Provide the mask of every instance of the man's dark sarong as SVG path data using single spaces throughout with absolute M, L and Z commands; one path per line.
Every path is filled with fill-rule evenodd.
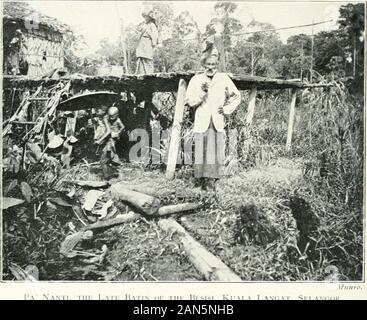
M 212 120 L 209 127 L 204 133 L 194 133 L 195 141 L 195 149 L 194 176 L 197 178 L 218 178 L 224 174 L 224 164 L 225 142 L 225 136 L 224 132 L 219 132 L 215 129 Z

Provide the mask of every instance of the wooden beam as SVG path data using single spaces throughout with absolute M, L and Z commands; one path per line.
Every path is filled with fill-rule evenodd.
M 207 250 L 191 236 L 186 231 L 181 225 L 172 218 L 158 220 L 158 226 L 168 233 L 175 233 L 183 246 L 188 257 L 194 266 L 204 277 L 207 281 L 215 281 L 238 282 L 242 281 L 240 277 L 238 276 L 226 265 L 222 261 Z
M 4 75 L 3 80 L 3 88 L 32 88 L 38 85 L 50 86 L 59 83 L 61 79 L 64 81 L 71 80 L 71 87 L 78 91 L 86 89 L 116 91 L 114 92 L 129 91 L 141 91 L 142 86 L 149 88 L 153 92 L 173 92 L 177 90 L 177 83 L 179 79 L 183 79 L 188 82 L 197 72 L 173 72 L 169 73 L 157 73 L 145 75 L 122 75 L 121 77 L 109 76 L 99 77 L 101 76 L 81 76 L 71 75 L 63 77 L 59 79 L 33 79 L 22 76 L 12 76 Z M 333 84 L 308 84 L 295 80 L 290 80 L 276 79 L 254 76 L 235 74 L 228 74 L 236 86 L 240 90 L 248 90 L 256 86 L 258 90 L 268 90 L 277 89 L 298 88 L 329 87 Z
M 181 131 L 181 124 L 183 119 L 184 109 L 184 101 L 186 93 L 187 86 L 187 82 L 181 78 L 179 81 L 177 97 L 175 108 L 174 120 L 173 122 L 170 141 L 166 172 L 166 179 L 173 179 L 174 177 L 177 160 L 180 145 Z
M 250 93 L 248 107 L 246 121 L 247 124 L 250 125 L 252 124 L 252 121 L 254 114 L 256 102 L 257 88 L 255 87 L 253 88 L 252 88 Z
M 288 152 L 291 148 L 292 136 L 293 132 L 294 120 L 295 112 L 295 108 L 297 91 L 296 89 L 292 89 L 291 92 L 291 101 L 289 115 L 288 130 L 287 134 L 286 149 Z

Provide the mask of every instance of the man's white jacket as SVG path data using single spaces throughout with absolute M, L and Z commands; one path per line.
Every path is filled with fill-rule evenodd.
M 194 132 L 199 133 L 205 132 L 209 127 L 211 118 L 213 121 L 214 126 L 218 132 L 224 132 L 224 116 L 218 113 L 219 107 L 223 107 L 224 114 L 231 114 L 239 104 L 241 101 L 241 97 L 240 93 L 232 81 L 227 74 L 217 72 L 211 80 L 205 73 L 193 76 L 189 83 L 186 94 L 185 103 L 192 107 L 196 107 L 194 126 Z M 208 93 L 205 101 L 201 104 L 202 98 L 206 93 L 203 88 L 208 87 Z

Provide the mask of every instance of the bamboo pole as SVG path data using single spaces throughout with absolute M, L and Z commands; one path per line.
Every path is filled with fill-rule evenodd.
M 296 97 L 297 91 L 296 89 L 292 89 L 291 94 L 291 101 L 289 115 L 288 130 L 287 134 L 286 149 L 288 152 L 291 148 L 291 144 L 293 131 L 294 121 L 295 111 Z
M 177 160 L 179 150 L 180 142 L 181 128 L 181 124 L 183 119 L 184 109 L 184 101 L 186 93 L 187 85 L 186 81 L 182 79 L 179 80 L 177 99 L 176 102 L 174 118 L 171 135 L 167 164 L 166 173 L 166 179 L 173 179 L 174 177 Z

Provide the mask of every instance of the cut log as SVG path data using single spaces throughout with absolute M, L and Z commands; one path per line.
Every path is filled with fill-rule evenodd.
M 197 270 L 204 276 L 206 280 L 211 281 L 240 282 L 241 278 L 238 276 L 218 258 L 208 251 L 199 243 L 190 236 L 181 225 L 171 218 L 159 220 L 158 224 L 165 232 L 176 232 L 177 235 L 184 248 L 189 259 Z
M 112 219 L 107 220 L 103 221 L 99 221 L 95 223 L 86 226 L 82 228 L 82 231 L 98 229 L 113 227 L 113 226 L 117 225 L 134 221 L 140 218 L 140 215 L 136 213 L 127 213 L 129 214 L 124 214 Z
M 112 196 L 116 199 L 124 202 L 131 206 L 139 212 L 148 215 L 153 215 L 157 213 L 160 206 L 160 200 L 152 196 L 142 193 L 130 190 L 124 187 L 125 183 L 118 183 L 111 186 L 111 192 Z
M 195 210 L 201 207 L 201 204 L 193 203 L 181 203 L 183 204 L 170 205 L 159 208 L 157 215 L 160 216 L 164 216 L 177 213 L 181 213 Z

